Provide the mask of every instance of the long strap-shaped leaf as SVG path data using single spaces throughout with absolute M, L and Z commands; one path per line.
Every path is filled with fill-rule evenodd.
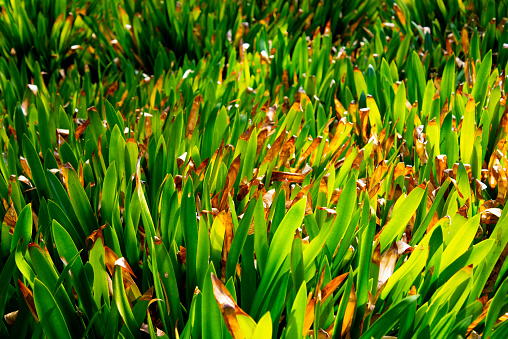
M 125 288 L 123 283 L 122 270 L 121 266 L 117 265 L 116 264 L 115 269 L 113 287 L 114 297 L 115 303 L 118 309 L 120 314 L 125 322 L 133 338 L 140 338 L 140 332 L 136 325 L 136 321 L 133 314 L 132 310 L 130 307 L 125 290 Z
M 402 300 L 398 303 L 387 310 L 361 337 L 361 339 L 381 338 L 387 334 L 391 329 L 403 316 L 407 310 L 409 306 L 413 303 L 418 299 L 419 295 L 413 295 Z
M 384 253 L 396 238 L 401 235 L 412 216 L 415 212 L 419 205 L 425 191 L 425 189 L 421 187 L 416 187 L 399 206 L 395 206 L 390 220 L 383 230 L 380 237 L 381 253 Z
M 290 253 L 292 242 L 287 240 L 292 238 L 296 229 L 301 225 L 305 214 L 306 198 L 304 197 L 293 206 L 286 215 L 279 226 L 273 238 L 268 252 L 265 273 L 256 292 L 256 293 L 252 307 L 251 314 L 255 319 L 259 314 L 260 306 L 269 293 L 270 287 L 275 280 L 277 274 L 282 274 L 279 270 L 289 253 Z
M 36 278 L 34 285 L 34 300 L 38 316 L 40 321 L 39 321 L 47 338 L 50 339 L 54 338 L 59 339 L 65 339 L 67 338 L 72 339 L 60 309 L 48 288 L 41 281 Z

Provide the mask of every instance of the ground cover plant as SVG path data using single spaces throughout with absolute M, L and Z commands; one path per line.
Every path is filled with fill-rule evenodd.
M 23 338 L 301 338 L 506 338 L 508 334 L 508 251 L 508 209 L 504 208 L 508 195 L 508 110 L 505 78 L 508 56 L 508 7 L 504 1 L 483 0 L 251 1 L 98 0 L 0 1 L 0 219 L 2 223 L 0 235 L 0 337 Z

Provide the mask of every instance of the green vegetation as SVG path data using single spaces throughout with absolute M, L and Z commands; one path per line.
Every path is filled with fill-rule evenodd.
M 0 219 L 2 223 L 0 235 L 0 337 L 23 338 L 287 338 L 431 338 L 508 338 L 508 260 L 508 208 L 504 208 L 508 195 L 508 116 L 506 75 L 508 56 L 508 7 L 504 1 L 484 0 L 291 1 L 101 0 L 0 0 Z

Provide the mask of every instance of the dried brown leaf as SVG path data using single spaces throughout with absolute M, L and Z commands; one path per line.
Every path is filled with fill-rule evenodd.
M 468 33 L 466 27 L 464 27 L 461 32 L 461 41 L 464 54 L 465 55 L 467 56 L 468 55 L 469 47 L 469 40 Z
M 335 97 L 334 96 L 334 101 L 335 105 L 336 115 L 338 119 L 342 119 L 343 118 L 346 111 L 346 110 L 340 101 Z
M 225 186 L 223 190 L 219 206 L 220 211 L 226 209 L 228 202 L 228 195 L 233 187 L 236 179 L 238 175 L 239 169 L 241 162 L 241 154 L 239 154 L 233 161 L 230 166 L 228 172 Z
M 7 324 L 11 326 L 14 325 L 15 322 L 18 314 L 18 310 L 11 312 L 4 315 L 4 318 Z
M 24 284 L 21 280 L 18 279 L 18 285 L 23 296 L 32 314 L 37 322 L 39 322 L 39 321 L 35 305 L 32 291 L 26 286 Z
M 22 157 L 20 157 L 20 163 L 22 167 L 23 172 L 28 178 L 32 179 L 31 169 L 30 168 L 26 159 Z
M 289 182 L 302 183 L 304 179 L 306 176 L 306 174 L 298 173 L 285 172 L 277 171 L 273 171 L 272 174 L 271 180 L 273 181 L 277 181 L 284 182 L 282 181 L 286 180 Z
M 90 248 L 89 245 L 90 240 L 92 243 L 92 247 L 98 239 L 102 239 L 103 243 L 104 243 L 103 229 L 108 225 L 106 224 L 105 224 L 101 226 L 96 230 L 91 233 L 85 240 L 85 244 L 87 248 Z
M 237 315 L 245 316 L 250 319 L 254 322 L 251 317 L 240 308 L 236 303 L 229 292 L 220 280 L 211 272 L 211 276 L 213 288 L 213 292 L 217 303 L 219 307 L 229 332 L 233 337 L 234 339 L 245 338 L 244 334 L 242 332 L 239 324 L 237 319 Z
M 88 118 L 85 122 L 81 124 L 76 128 L 75 135 L 76 140 L 78 140 L 90 123 L 90 118 Z
M 447 167 L 447 156 L 445 155 L 437 155 L 435 159 L 436 172 L 437 178 L 436 177 L 437 181 L 440 185 L 443 183 L 445 177 L 444 172 L 444 171 Z
M 287 133 L 284 129 L 281 133 L 276 139 L 272 146 L 271 147 L 267 152 L 263 160 L 262 164 L 266 163 L 270 163 L 279 153 L 281 149 L 283 143 L 287 134 Z
M 353 285 L 350 293 L 342 325 L 341 334 L 343 336 L 350 331 L 354 315 L 356 308 L 356 294 L 355 290 L 354 285 Z
M 496 224 L 499 219 L 501 215 L 502 210 L 499 208 L 489 208 L 481 212 L 481 221 L 482 223 L 491 224 Z
M 177 254 L 178 261 L 182 264 L 186 265 L 186 248 L 182 246 L 181 245 Z
M 395 265 L 399 257 L 399 253 L 397 245 L 393 244 L 390 248 L 381 255 L 381 259 L 379 265 L 379 274 L 377 288 L 379 289 L 392 275 L 394 273 Z
M 370 112 L 370 108 L 361 108 L 359 111 L 360 120 L 361 126 L 360 125 L 363 141 L 366 142 L 369 140 L 369 137 L 367 132 L 369 112 Z
M 312 141 L 312 142 L 302 155 L 300 157 L 297 167 L 306 159 L 317 149 L 321 142 L 322 142 L 323 138 L 322 136 L 318 136 L 317 138 Z
M 16 211 L 12 202 L 11 202 L 10 206 L 5 215 L 4 216 L 3 223 L 4 223 L 11 228 L 10 234 L 11 233 L 12 234 L 18 218 Z
M 280 166 L 290 167 L 289 162 L 290 158 L 293 154 L 294 157 L 295 150 L 295 146 L 296 136 L 292 135 L 284 144 L 280 152 L 279 160 L 278 164 L 280 168 Z
M 393 6 L 395 13 L 397 17 L 403 26 L 407 25 L 406 24 L 406 20 L 405 16 L 403 12 L 400 8 L 395 2 L 393 5 Z
M 221 261 L 221 277 L 224 279 L 226 275 L 226 265 L 234 235 L 233 234 L 233 223 L 231 214 L 231 210 L 226 210 L 219 212 L 218 217 L 223 224 L 225 228 L 225 232 L 224 237 L 222 254 Z
M 314 309 L 317 302 L 320 301 L 322 304 L 326 301 L 347 277 L 349 273 L 345 273 L 333 279 L 322 289 L 321 288 L 324 276 L 324 269 L 316 286 L 315 297 L 309 300 L 308 301 L 304 317 L 303 336 L 306 337 L 314 321 L 315 313 Z M 308 295 L 311 296 L 311 294 Z
M 185 137 L 187 138 L 191 138 L 197 123 L 198 117 L 198 113 L 200 105 L 203 101 L 203 97 L 200 93 L 194 100 L 189 115 L 187 124 Z

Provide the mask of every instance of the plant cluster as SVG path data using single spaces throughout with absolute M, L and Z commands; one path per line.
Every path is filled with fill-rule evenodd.
M 0 188 L 0 337 L 25 338 L 328 338 L 446 338 L 508 338 L 508 250 L 508 208 L 503 208 L 508 198 L 508 116 L 506 74 L 508 57 L 508 6 L 503 0 L 353 0 L 249 1 L 103 0 L 4 0 L 0 2 Z

